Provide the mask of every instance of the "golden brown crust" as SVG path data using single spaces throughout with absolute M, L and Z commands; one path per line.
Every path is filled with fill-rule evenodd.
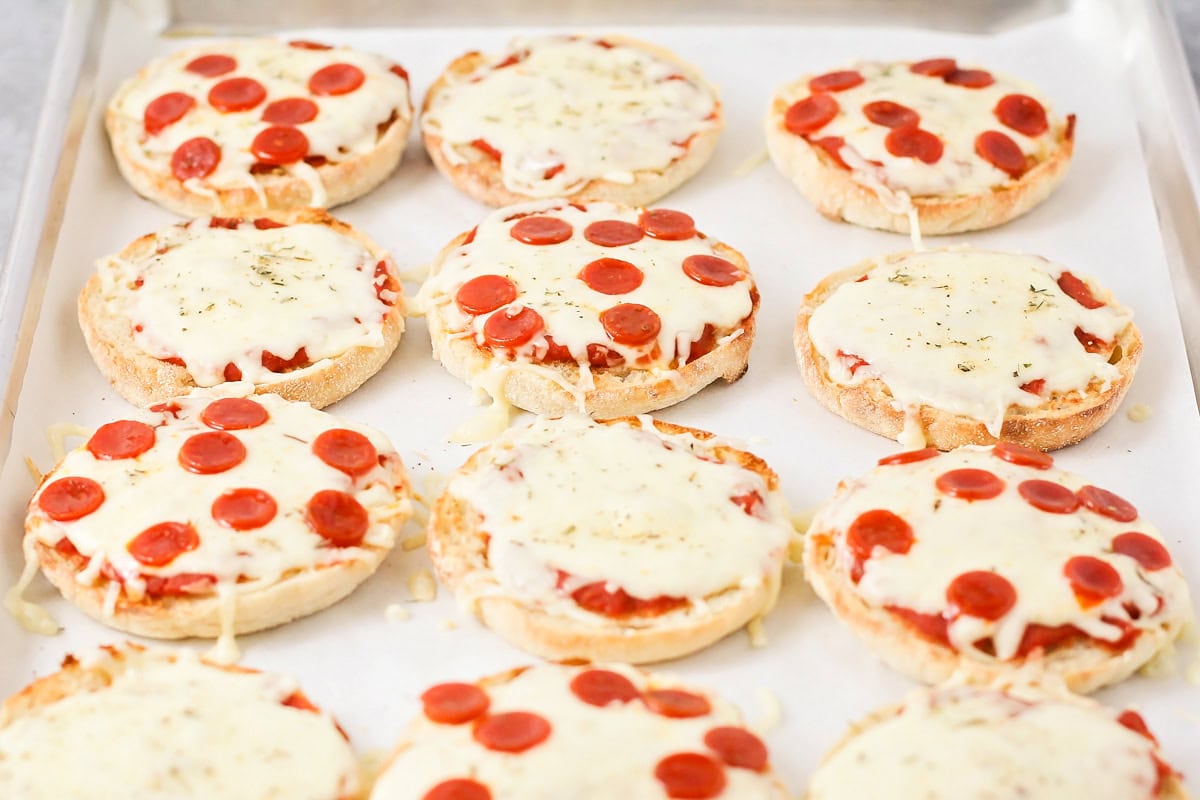
M 1052 393 L 1039 407 L 1010 406 L 998 438 L 1046 451 L 1078 443 L 1104 425 L 1115 414 L 1133 379 L 1144 347 L 1139 329 L 1131 322 L 1117 337 L 1119 376 L 1106 387 L 1096 380 L 1082 392 Z M 799 368 L 807 388 L 823 406 L 856 425 L 895 441 L 905 428 L 906 413 L 895 406 L 894 398 L 884 382 L 875 377 L 853 385 L 838 384 L 830 375 L 829 363 L 813 344 L 808 333 L 808 323 L 815 310 L 841 285 L 855 280 L 891 257 L 868 260 L 825 277 L 805 298 L 795 324 L 793 341 Z M 944 451 L 968 444 L 991 444 L 997 441 L 982 421 L 922 404 L 917 413 L 928 444 Z M 1099 299 L 1112 302 L 1111 295 Z
M 618 183 L 602 179 L 592 179 L 565 198 L 575 202 L 614 202 L 636 206 L 645 206 L 672 192 L 699 171 L 712 156 L 724 125 L 723 108 L 718 98 L 715 105 L 713 126 L 696 134 L 688 145 L 686 153 L 660 170 L 635 171 L 632 183 Z M 446 156 L 442 137 L 422 126 L 422 138 L 426 149 L 435 166 L 459 189 L 477 201 L 497 208 L 538 198 L 510 191 L 503 183 L 499 162 L 468 144 L 453 148 L 460 161 L 455 164 Z M 432 100 L 452 79 L 468 74 L 487 61 L 487 57 L 475 50 L 460 56 L 450 63 L 430 87 L 423 102 L 422 115 L 428 111 Z M 707 83 L 698 70 L 665 48 L 629 37 L 605 36 L 606 41 L 638 48 L 679 67 L 682 74 L 701 86 L 708 86 L 716 97 L 716 90 Z
M 324 408 L 351 393 L 382 368 L 397 347 L 404 328 L 404 302 L 402 285 L 391 260 L 381 248 L 359 230 L 319 209 L 302 209 L 270 214 L 273 219 L 289 224 L 321 224 L 358 242 L 371 254 L 372 260 L 386 263 L 398 295 L 395 303 L 386 313 L 383 320 L 383 344 L 377 347 L 358 346 L 334 358 L 324 359 L 304 368 L 280 374 L 278 380 L 254 385 L 256 393 L 275 393 L 286 399 L 307 402 L 315 408 Z M 189 392 L 197 386 L 187 369 L 150 356 L 135 343 L 130 320 L 109 313 L 101 279 L 98 272 L 93 274 L 79 295 L 78 304 L 79 323 L 89 350 L 99 369 L 127 401 L 143 407 Z M 153 233 L 135 240 L 113 258 L 129 261 L 145 258 L 153 252 L 155 237 Z
M 793 87 L 805 85 L 812 76 L 806 76 L 776 92 L 771 101 L 765 124 L 768 150 L 776 166 L 824 216 L 866 227 L 902 233 L 909 233 L 909 215 L 892 211 L 875 190 L 853 179 L 850 171 L 840 166 L 828 153 L 787 130 L 784 120 L 789 103 L 785 99 Z M 1020 177 L 983 192 L 949 196 L 917 196 L 912 198 L 922 235 L 943 235 L 995 227 L 1021 216 L 1045 200 L 1065 177 L 1073 151 L 1073 117 L 1052 122 L 1054 145 L 1049 153 Z
M 506 593 L 490 574 L 487 534 L 480 527 L 481 517 L 466 500 L 446 491 L 439 497 L 431 512 L 428 533 L 430 555 L 441 581 L 456 595 L 463 606 L 507 640 L 530 653 L 549 659 L 647 663 L 678 657 L 707 647 L 773 607 L 781 582 L 781 569 L 772 570 L 759 585 L 749 589 L 737 587 L 703 598 L 706 611 L 689 607 L 657 616 L 623 619 L 598 616 L 588 622 L 556 613 Z M 715 444 L 712 451 L 720 460 L 737 464 L 762 476 L 770 491 L 778 491 L 778 478 L 759 457 L 723 444 Z M 654 420 L 654 428 L 667 435 L 689 434 L 701 440 L 713 439 L 712 433 Z M 489 447 L 475 452 L 456 474 L 466 474 L 486 468 Z M 605 422 L 641 427 L 641 419 L 625 418 Z M 488 591 L 476 591 L 486 583 Z

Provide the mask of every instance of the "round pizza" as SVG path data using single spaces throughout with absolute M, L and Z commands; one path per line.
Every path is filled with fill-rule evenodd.
M 138 193 L 181 215 L 226 214 L 249 215 L 269 209 L 336 206 L 364 195 L 388 177 L 401 159 L 412 117 L 408 74 L 403 68 L 382 56 L 306 41 L 240 39 L 193 46 L 152 62 L 122 84 L 108 106 L 105 122 L 115 158 L 123 176 Z
M 806 800 L 843 800 L 895 796 L 895 787 L 904 787 L 906 796 L 935 800 L 1054 797 L 1058 800 L 1184 800 L 1188 796 L 1177 773 L 1167 764 L 1154 736 L 1136 710 L 1115 712 L 1093 701 L 1065 692 L 1052 692 L 1032 686 L 1002 687 L 953 685 L 915 691 L 902 705 L 879 710 L 855 726 L 830 753 L 812 777 Z
M 106 423 L 46 475 L 30 503 L 26 519 L 26 551 L 67 599 L 105 624 L 140 635 L 163 638 L 229 636 L 275 626 L 324 608 L 343 598 L 375 570 L 392 547 L 399 528 L 411 513 L 407 480 L 399 455 L 381 433 L 273 395 L 248 396 L 198 391 L 155 406 L 137 416 Z
M 721 377 L 732 383 L 746 371 L 759 295 L 742 254 L 697 231 L 693 218 L 677 210 L 632 208 L 606 203 L 577 204 L 545 199 L 492 212 L 476 228 L 455 238 L 439 255 L 421 292 L 435 355 L 451 373 L 488 394 L 499 404 L 509 403 L 536 413 L 555 414 L 579 411 L 603 418 L 647 412 L 680 402 Z
M 600 423 L 575 415 L 556 419 L 538 418 L 528 425 L 512 429 L 478 452 L 456 473 L 433 508 L 429 523 L 429 553 L 441 578 L 465 608 L 514 644 L 544 658 L 647 662 L 668 659 L 701 649 L 771 609 L 779 590 L 783 562 L 792 530 L 776 476 L 760 458 L 724 443 L 708 433 L 644 418 L 629 418 Z
M 849 68 L 800 79 L 779 89 L 772 99 L 766 121 L 767 145 L 775 164 L 825 216 L 868 227 L 903 232 L 946 234 L 992 227 L 1022 215 L 1044 200 L 1065 176 L 1073 149 L 1074 115 L 1056 116 L 1047 100 L 1033 85 L 979 68 L 965 68 L 949 57 L 913 62 L 861 62 Z
M 1037 256 L 959 248 L 894 254 L 864 262 L 826 277 L 804 299 L 793 334 L 797 357 L 806 386 L 824 406 L 857 425 L 918 449 L 930 444 L 944 450 L 967 444 L 984 444 L 1004 439 L 1047 451 L 1075 443 L 1097 430 L 1112 416 L 1131 383 L 1142 352 L 1142 339 L 1129 311 L 1094 280 Z
M 102 259 L 78 298 L 79 321 L 91 354 L 103 374 L 127 400 L 143 407 L 202 387 L 247 380 L 259 391 L 308 402 L 319 408 L 345 397 L 378 371 L 395 350 L 404 327 L 404 292 L 392 260 L 361 232 L 317 209 L 301 209 L 267 218 L 205 217 L 171 226 L 138 239 L 113 256 Z
M 1033 659 L 1063 677 L 1073 691 L 1087 692 L 1124 679 L 1174 641 L 1191 615 L 1188 588 L 1161 535 L 1131 502 L 1072 473 L 1055 468 L 1050 455 L 1004 441 L 992 447 L 969 446 L 943 454 L 932 448 L 885 457 L 871 474 L 841 483 L 833 499 L 817 513 L 806 536 L 803 556 L 807 580 L 843 623 L 864 638 L 889 665 L 919 680 L 935 683 L 958 669 L 969 675 L 995 676 Z
M 676 189 L 709 160 L 724 123 L 718 95 L 697 70 L 663 48 L 626 37 L 557 36 L 515 39 L 503 52 L 487 55 L 472 51 L 453 61 L 431 87 L 424 102 L 421 124 L 425 145 L 435 165 L 456 187 L 480 201 L 496 207 L 534 198 L 564 197 L 579 201 L 606 200 L 635 205 L 648 204 Z
M 222 797 L 249 800 L 353 800 L 360 789 L 356 757 L 336 721 L 313 705 L 290 677 L 243 668 L 215 665 L 188 652 L 146 648 L 128 643 L 64 659 L 61 671 L 35 681 L 0 707 L 0 796 L 14 800 L 63 800 L 67 798 L 170 798 L 174 800 L 209 800 Z
M 623 665 L 567 666 L 544 664 L 490 676 L 476 683 L 441 683 L 421 694 L 422 712 L 408 729 L 370 794 L 371 800 L 521 800 L 557 797 L 586 798 L 625 797 L 649 800 L 680 798 L 743 800 L 784 800 L 788 796 L 772 769 L 765 743 L 742 725 L 737 709 L 713 694 Z

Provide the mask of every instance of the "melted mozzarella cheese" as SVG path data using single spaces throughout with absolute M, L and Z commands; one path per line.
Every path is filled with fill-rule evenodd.
M 1051 513 L 1035 508 L 1018 493 L 1018 484 L 1029 479 L 1056 482 L 1074 492 L 1088 484 L 1082 477 L 1053 468 L 1042 470 L 1015 465 L 993 455 L 992 448 L 970 446 L 914 463 L 880 466 L 870 475 L 848 483 L 814 520 L 810 531 L 833 531 L 838 568 L 848 574 L 855 558 L 846 541 L 846 530 L 863 512 L 887 508 L 910 524 L 915 542 L 905 555 L 878 546 L 864 564 L 861 580 L 850 589 L 874 608 L 896 607 L 949 618 L 947 588 L 956 577 L 970 571 L 994 571 L 1006 579 L 1016 591 L 1016 604 L 996 622 L 962 614 L 949 621 L 948 636 L 955 649 L 972 658 L 986 661 L 989 657 L 971 645 L 982 638 L 992 637 L 997 659 L 1014 658 L 1028 624 L 1073 625 L 1098 640 L 1115 641 L 1122 637 L 1122 628 L 1101 618 L 1117 619 L 1144 631 L 1190 615 L 1189 593 L 1181 572 L 1176 564 L 1150 572 L 1132 558 L 1113 553 L 1110 542 L 1119 534 L 1135 530 L 1163 543 L 1163 536 L 1144 518 L 1122 523 L 1082 507 L 1071 513 Z M 1122 592 L 1084 610 L 1063 570 L 1067 561 L 1074 556 L 1091 556 L 1114 567 L 1123 585 Z M 995 498 L 970 501 L 949 496 L 936 489 L 937 477 L 961 467 L 986 470 L 1002 480 L 1006 488 Z
M 629 800 L 660 800 L 665 794 L 654 774 L 658 760 L 675 753 L 711 753 L 702 740 L 712 727 L 742 724 L 737 710 L 722 699 L 706 695 L 713 709 L 707 714 L 690 718 L 670 718 L 651 712 L 643 702 L 611 703 L 600 708 L 580 701 L 569 689 L 571 679 L 586 668 L 543 664 L 527 669 L 507 683 L 484 686 L 491 700 L 489 714 L 522 711 L 537 713 L 552 725 L 547 740 L 517 755 L 488 750 L 473 739 L 471 724 L 451 725 L 433 723 L 422 715 L 409 729 L 407 743 L 378 780 L 371 795 L 371 800 L 419 800 L 436 784 L 455 777 L 471 777 L 489 787 L 492 797 L 549 800 L 566 797 L 582 800 L 619 797 Z M 720 797 L 729 800 L 779 800 L 786 796 L 771 776 L 742 768 L 725 767 L 726 786 Z M 621 665 L 609 665 L 602 668 L 622 674 L 640 690 L 680 688 L 676 683 Z
M 1058 699 L 1018 696 L 977 686 L 917 690 L 895 716 L 872 724 L 834 751 L 813 777 L 807 796 L 813 800 L 841 800 L 893 796 L 897 787 L 904 787 L 905 796 L 934 800 L 959 800 L 963 798 L 1055 798 L 1059 800 L 1141 800 L 1152 796 L 1157 779 L 1153 742 L 1118 723 L 1113 713 L 1084 698 Z
M 283 800 L 332 800 L 353 795 L 358 784 L 355 756 L 329 717 L 282 704 L 297 688 L 291 679 L 263 673 L 221 670 L 186 654 L 125 649 L 109 685 L 75 692 L 60 700 L 36 708 L 0 728 L 0 796 L 24 800 L 58 800 L 87 797 L 93 800 L 176 800 L 242 797 Z
M 897 409 L 912 412 L 923 405 L 979 420 L 997 437 L 1009 408 L 1042 406 L 1050 394 L 1085 390 L 1094 385 L 1101 392 L 1121 374 L 1118 366 L 1108 363 L 1108 353 L 1089 353 L 1075 336 L 1077 327 L 1109 343 L 1131 323 L 1132 312 L 1114 302 L 1089 310 L 1066 294 L 1056 283 L 1066 268 L 1036 256 L 957 249 L 892 255 L 867 270 L 867 280 L 844 282 L 810 314 L 808 333 L 815 349 L 827 360 L 830 379 L 841 385 L 855 385 L 876 377 L 888 386 Z M 838 351 L 867 361 L 853 373 Z M 1037 380 L 1045 381 L 1040 394 L 1022 390 L 1021 386 Z M 925 445 L 919 432 L 915 447 Z
M 575 415 L 556 420 L 542 418 L 523 429 L 511 431 L 491 446 L 484 467 L 457 474 L 447 489 L 482 516 L 478 527 L 490 536 L 487 554 L 491 573 L 479 578 L 491 586 L 467 586 L 467 593 L 500 592 L 575 615 L 590 616 L 567 598 L 567 592 L 600 580 L 637 598 L 682 597 L 698 601 L 729 589 L 758 587 L 780 569 L 791 529 L 781 496 L 769 490 L 762 476 L 737 464 L 717 461 L 713 448 L 688 434 L 674 436 L 657 433 L 646 417 L 641 429 L 622 423 L 603 425 Z M 756 492 L 763 501 L 761 517 L 748 515 L 732 498 Z M 558 588 L 559 570 L 572 577 Z
M 341 355 L 356 347 L 379 347 L 384 344 L 383 321 L 389 310 L 376 295 L 375 258 L 359 243 L 325 225 L 303 224 L 260 230 L 247 221 L 235 229 L 211 228 L 204 218 L 164 229 L 156 235 L 154 253 L 133 262 L 113 256 L 98 263 L 108 313 L 131 321 L 134 344 L 155 358 L 181 357 L 197 386 L 212 386 L 224 382 L 226 364 L 235 364 L 246 382 L 268 383 L 281 378 L 262 365 L 263 351 L 288 361 L 303 346 L 311 364 Z
M 661 170 L 685 155 L 690 137 L 718 126 L 716 92 L 709 86 L 682 74 L 689 70 L 631 44 L 603 45 L 592 39 L 559 36 L 514 41 L 506 52 L 486 59 L 482 65 L 468 74 L 450 77 L 431 94 L 421 121 L 425 132 L 441 137 L 443 154 L 453 165 L 465 162 L 456 149 L 482 139 L 501 153 L 500 167 L 503 183 L 510 191 L 532 197 L 568 196 L 593 179 L 630 184 L 639 170 Z

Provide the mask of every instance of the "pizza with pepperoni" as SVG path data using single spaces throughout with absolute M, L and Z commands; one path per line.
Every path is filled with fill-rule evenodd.
M 386 178 L 400 162 L 412 118 L 409 77 L 402 67 L 380 56 L 308 41 L 241 39 L 194 46 L 152 62 L 122 84 L 108 106 L 105 123 L 117 164 L 126 180 L 140 194 L 186 217 L 210 214 L 252 216 L 270 209 L 336 206 L 367 193 Z
M 1046 199 L 1065 176 L 1073 148 L 1075 116 L 1057 117 L 1039 90 L 1022 81 L 982 69 L 961 67 L 954 59 L 938 58 L 912 63 L 862 62 L 850 68 L 804 78 L 781 87 L 772 98 L 766 121 L 767 146 L 776 165 L 825 216 L 872 228 L 908 233 L 915 218 L 922 234 L 947 234 L 997 226 L 1023 214 Z

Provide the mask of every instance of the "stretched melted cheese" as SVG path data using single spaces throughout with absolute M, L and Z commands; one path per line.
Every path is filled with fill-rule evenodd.
M 896 715 L 870 725 L 833 752 L 813 776 L 807 797 L 813 800 L 843 800 L 895 796 L 897 787 L 903 787 L 904 796 L 933 800 L 962 800 L 966 798 L 1054 798 L 1058 800 L 1146 800 L 1153 797 L 1157 778 L 1154 742 L 1118 723 L 1113 713 L 1084 698 L 1057 699 L 1019 696 L 983 687 L 951 687 L 916 691 Z
M 132 262 L 113 256 L 98 263 L 108 313 L 130 321 L 136 346 L 155 358 L 181 357 L 197 386 L 213 386 L 225 381 L 224 370 L 230 362 L 239 368 L 243 380 L 263 384 L 280 378 L 261 364 L 264 350 L 287 361 L 303 346 L 311 363 L 342 355 L 355 347 L 378 347 L 384 344 L 383 321 L 389 309 L 376 293 L 375 259 L 363 245 L 323 224 L 299 224 L 261 230 L 248 221 L 233 229 L 209 226 L 208 217 L 164 229 L 156 235 L 154 253 Z
M 849 280 L 835 289 L 811 314 L 807 331 L 815 349 L 826 359 L 833 382 L 852 386 L 876 377 L 888 386 L 898 410 L 912 411 L 923 405 L 979 420 L 997 437 L 1009 408 L 1042 406 L 1050 394 L 1085 390 L 1094 385 L 1102 391 L 1121 374 L 1118 367 L 1108 362 L 1108 353 L 1089 353 L 1075 336 L 1076 327 L 1110 343 L 1131 323 L 1132 312 L 1114 302 L 1089 310 L 1066 294 L 1056 283 L 1066 268 L 1036 256 L 958 249 L 891 255 L 866 270 L 867 280 Z M 868 363 L 853 372 L 838 352 L 856 355 Z M 1024 390 L 1020 386 L 1039 380 L 1045 381 L 1040 395 Z M 1101 300 L 1104 292 L 1092 292 Z
M 296 690 L 295 682 L 281 676 L 240 670 L 229 671 L 210 666 L 189 655 L 127 648 L 102 667 L 114 677 L 108 686 L 79 691 L 25 713 L 0 729 L 0 796 L 14 800 L 61 800 L 86 797 L 90 800 L 209 800 L 213 798 L 254 798 L 258 800 L 332 800 L 352 796 L 357 788 L 356 758 L 328 716 L 281 704 Z
M 495 799 L 554 800 L 567 797 L 583 800 L 620 797 L 624 800 L 662 800 L 666 795 L 653 773 L 659 760 L 674 753 L 710 753 L 703 741 L 705 733 L 715 727 L 742 724 L 737 710 L 719 698 L 705 695 L 712 705 L 710 713 L 693 718 L 670 718 L 651 712 L 640 700 L 597 707 L 583 702 L 569 689 L 571 679 L 586 668 L 543 664 L 527 669 L 508 682 L 484 686 L 490 698 L 489 714 L 517 711 L 535 712 L 551 724 L 551 734 L 544 742 L 516 755 L 489 750 L 473 740 L 471 724 L 451 725 L 433 723 L 422 715 L 409 729 L 399 754 L 375 784 L 370 800 L 420 800 L 436 784 L 455 777 L 470 777 L 488 787 Z M 729 766 L 723 770 L 727 785 L 718 796 L 723 800 L 780 800 L 785 796 L 771 775 Z M 602 668 L 622 674 L 640 690 L 684 688 L 675 683 L 619 664 Z
M 782 499 L 769 489 L 760 475 L 735 463 L 718 462 L 712 448 L 688 434 L 666 435 L 657 432 L 646 417 L 641 429 L 622 422 L 605 426 L 576 415 L 556 420 L 540 418 L 524 429 L 511 430 L 491 446 L 481 468 L 458 473 L 447 488 L 482 516 L 479 527 L 490 536 L 487 554 L 491 571 L 478 579 L 493 586 L 467 586 L 467 593 L 498 591 L 577 615 L 590 616 L 568 599 L 567 594 L 582 585 L 602 581 L 637 598 L 682 597 L 698 601 L 729 589 L 757 587 L 781 567 L 791 529 Z M 751 516 L 730 499 L 755 492 L 763 499 L 762 516 Z M 559 569 L 572 577 L 556 589 Z
M 993 571 L 1006 578 L 1016 591 L 1016 604 L 995 622 L 963 614 L 949 621 L 948 636 L 955 649 L 973 659 L 990 659 L 972 644 L 985 637 L 993 638 L 996 658 L 1006 660 L 1015 656 L 1027 625 L 1073 625 L 1098 640 L 1115 641 L 1122 637 L 1122 628 L 1101 619 L 1107 616 L 1146 631 L 1190 615 L 1189 593 L 1180 569 L 1175 564 L 1153 571 L 1142 568 L 1133 558 L 1112 552 L 1113 537 L 1134 530 L 1163 543 L 1163 536 L 1144 518 L 1122 523 L 1082 506 L 1072 513 L 1051 513 L 1037 509 L 1019 495 L 1018 485 L 1025 480 L 1052 481 L 1076 492 L 1088 483 L 1082 477 L 1053 468 L 1043 470 L 1015 465 L 993 455 L 992 448 L 971 446 L 913 463 L 880 466 L 868 476 L 846 483 L 838 494 L 814 519 L 810 532 L 832 531 L 839 570 L 848 575 L 855 558 L 846 541 L 846 531 L 859 515 L 873 509 L 888 509 L 909 523 L 915 541 L 905 555 L 877 546 L 863 565 L 862 579 L 850 589 L 874 608 L 895 607 L 949 618 L 946 588 L 958 576 L 971 571 Z M 1064 564 L 1074 556 L 1091 556 L 1114 567 L 1124 587 L 1121 593 L 1084 610 L 1064 573 Z M 1005 489 L 995 498 L 967 501 L 940 492 L 934 482 L 945 472 L 963 468 L 984 469 L 1004 481 Z
M 696 134 L 718 126 L 716 93 L 687 67 L 630 43 L 612 44 L 593 39 L 560 36 L 514 41 L 506 52 L 488 58 L 471 73 L 445 76 L 445 83 L 434 90 L 421 120 L 424 131 L 442 138 L 442 152 L 452 165 L 466 161 L 455 149 L 481 139 L 500 152 L 501 179 L 508 190 L 531 197 L 557 197 L 571 194 L 595 178 L 629 185 L 639 170 L 659 171 L 686 154 L 686 143 Z

